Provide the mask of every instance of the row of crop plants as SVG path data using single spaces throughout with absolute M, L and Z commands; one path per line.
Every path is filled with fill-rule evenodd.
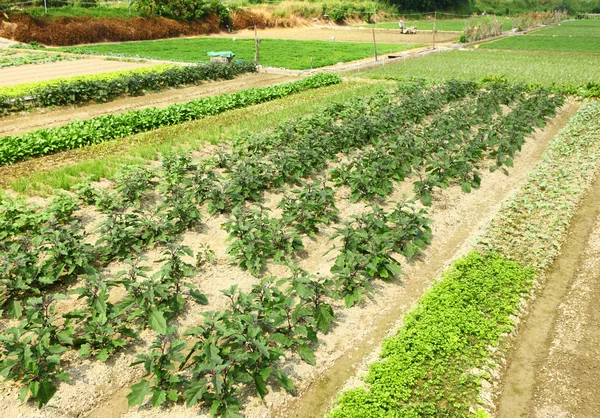
M 492 220 L 488 230 L 480 240 L 480 248 L 459 259 L 423 297 L 414 310 L 404 318 L 404 323 L 395 335 L 384 340 L 379 360 L 370 365 L 365 381 L 366 386 L 343 392 L 330 416 L 335 418 L 365 416 L 465 416 L 476 413 L 486 417 L 480 397 L 482 379 L 490 379 L 490 370 L 497 366 L 497 348 L 514 328 L 523 298 L 527 298 L 535 281 L 543 282 L 544 271 L 550 267 L 565 242 L 570 222 L 584 196 L 597 176 L 600 157 L 600 104 L 587 102 L 553 142 L 518 194 L 511 199 Z
M 0 143 L 0 164 L 9 164 L 30 158 L 116 139 L 166 126 L 170 126 L 218 114 L 230 110 L 249 106 L 273 100 L 306 90 L 340 83 L 342 79 L 332 74 L 320 74 L 289 83 L 261 88 L 253 88 L 234 93 L 197 99 L 189 102 L 171 105 L 164 108 L 149 108 L 131 111 L 120 114 L 102 116 L 82 121 L 76 121 L 60 127 L 39 129 L 20 135 L 3 137 Z
M 28 52 L 18 51 L 7 49 L 0 52 L 0 68 L 13 67 L 23 65 L 38 64 L 62 61 L 65 60 L 71 60 L 82 59 L 83 56 L 63 54 L 50 54 L 42 52 Z
M 395 181 L 414 179 L 416 197 L 429 206 L 434 189 L 458 183 L 467 192 L 481 182 L 478 171 L 490 161 L 493 169 L 511 165 L 527 134 L 563 103 L 563 97 L 543 91 L 526 93 L 521 85 L 495 84 L 480 90 L 474 82 L 452 82 L 430 87 L 417 83 L 403 83 L 394 91 L 330 106 L 318 114 L 281 125 L 271 133 L 240 138 L 232 142 L 231 147 L 193 164 L 188 155 L 165 157 L 159 170 L 139 166 L 122 170 L 111 189 L 99 189 L 85 184 L 77 189 L 79 200 L 67 194 L 57 196 L 46 208 L 38 209 L 4 197 L 0 220 L 0 301 L 6 320 L 13 319 L 0 341 L 0 376 L 22 383 L 22 399 L 29 397 L 43 406 L 55 395 L 58 379 L 69 379 L 60 355 L 69 349 L 104 361 L 138 338 L 139 331 L 148 327 L 157 333 L 155 344 L 134 364 L 143 364 L 147 375 L 130 389 L 129 405 L 143 404 L 150 395 L 153 406 L 176 402 L 206 405 L 213 415 L 237 416 L 241 408 L 239 388 L 250 384 L 262 398 L 267 392 L 267 381 L 277 380 L 283 389 L 293 390 L 293 383 L 283 370 L 281 360 L 295 354 L 312 365 L 318 333 L 326 333 L 336 317 L 331 300 L 343 299 L 348 308 L 358 303 L 375 279 L 392 280 L 402 272 L 396 253 L 409 259 L 421 253 L 431 240 L 427 210 L 407 201 L 386 210 L 376 203 L 390 193 L 393 185 L 381 181 L 381 158 Z M 179 242 L 182 233 L 201 224 L 206 217 L 219 213 L 229 215 L 222 227 L 231 236 L 228 251 L 233 263 L 259 277 L 270 261 L 289 265 L 290 277 L 265 277 L 246 293 L 234 287 L 223 291 L 230 300 L 230 307 L 204 314 L 203 322 L 185 331 L 170 326 L 189 303 L 209 303 L 203 292 L 188 279 L 213 261 L 214 254 L 208 246 L 196 255 L 196 266 L 187 262 L 190 250 Z M 323 225 L 334 224 L 339 243 L 330 277 L 316 277 L 296 267 L 295 258 L 305 236 L 315 236 Z M 352 200 L 371 201 L 368 210 L 340 223 L 334 189 L 324 184 L 329 180 L 352 187 Z M 82 204 L 94 205 L 103 216 L 94 229 L 99 238 L 95 245 L 87 243 L 83 225 L 73 212 Z M 60 315 L 53 308 L 64 296 L 58 290 L 76 283 L 83 308 Z M 142 253 L 152 245 L 160 249 L 164 255 L 160 269 L 151 276 L 142 262 Z M 262 203 L 266 191 L 282 190 L 281 217 L 272 217 Z M 114 260 L 128 260 L 128 269 L 116 277 L 104 276 L 103 269 Z M 108 302 L 111 288 L 125 288 L 125 296 L 117 302 Z M 339 163 L 339 154 L 349 156 L 347 163 Z M 371 182 L 351 180 L 367 176 Z
M 78 77 L 72 80 L 44 83 L 37 87 L 15 92 L 11 88 L 12 94 L 3 94 L 0 88 L 0 113 L 5 114 L 21 111 L 27 108 L 71 105 L 95 102 L 106 102 L 122 96 L 137 96 L 149 91 L 158 91 L 166 88 L 197 84 L 202 81 L 217 80 L 228 80 L 245 73 L 256 72 L 256 64 L 249 62 L 233 62 L 228 64 L 218 63 L 208 63 L 185 66 L 168 66 L 158 71 L 128 72 L 113 78 L 84 77 Z

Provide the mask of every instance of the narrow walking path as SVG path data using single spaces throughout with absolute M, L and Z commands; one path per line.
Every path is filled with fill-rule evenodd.
M 509 364 L 503 378 L 503 389 L 497 401 L 498 416 L 502 418 L 533 417 L 597 417 L 600 410 L 600 321 L 600 221 L 600 179 L 597 180 L 579 210 L 571 225 L 568 239 L 563 251 L 547 276 L 544 289 L 534 302 L 529 315 L 521 326 L 514 346 L 509 356 Z

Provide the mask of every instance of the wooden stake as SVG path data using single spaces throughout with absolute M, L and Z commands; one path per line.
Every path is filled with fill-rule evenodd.
M 375 31 L 373 27 L 372 30 L 373 39 L 374 49 L 374 53 L 375 61 L 378 61 L 377 53 L 376 42 L 375 35 Z
M 433 42 L 432 46 L 434 50 L 435 48 L 436 24 L 437 13 L 438 12 L 434 11 L 434 15 L 433 30 Z
M 259 46 L 257 34 L 257 29 L 255 24 L 254 26 L 254 32 L 255 38 L 254 36 L 255 48 L 255 55 L 254 60 L 256 65 L 260 64 L 259 63 Z

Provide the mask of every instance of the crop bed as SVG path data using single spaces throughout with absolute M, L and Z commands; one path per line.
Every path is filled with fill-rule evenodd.
M 206 37 L 134 42 L 65 48 L 60 50 L 74 53 L 95 54 L 134 57 L 189 62 L 200 62 L 210 60 L 206 52 L 215 51 L 233 51 L 238 59 L 250 61 L 254 59 L 255 50 L 254 39 L 246 39 Z M 347 62 L 367 58 L 373 56 L 373 44 L 362 42 L 338 42 L 330 40 L 324 41 L 312 41 L 269 39 L 263 39 L 260 44 L 260 65 L 299 70 L 318 68 L 343 62 Z M 377 43 L 378 54 L 392 53 L 414 48 L 420 46 L 395 43 Z
M 21 66 L 22 65 L 47 63 L 68 60 L 82 59 L 82 56 L 78 56 L 52 53 L 52 54 L 41 52 L 28 52 L 6 49 L 4 50 L 0 50 L 0 68 L 7 67 Z
M 83 121 L 76 121 L 66 125 L 54 128 L 44 128 L 21 135 L 3 137 L 0 141 L 0 164 L 10 164 L 33 157 L 46 155 L 54 152 L 86 146 L 120 138 L 142 132 L 146 132 L 161 127 L 179 124 L 187 121 L 196 120 L 232 109 L 244 107 L 272 100 L 305 90 L 339 83 L 341 80 L 338 76 L 330 74 L 320 74 L 303 79 L 279 85 L 260 88 L 251 88 L 235 93 L 203 98 L 183 103 L 173 104 L 161 109 L 153 107 L 126 112 L 121 114 L 101 116 Z
M 166 155 L 159 167 L 131 167 L 123 170 L 109 187 L 85 184 L 76 189 L 77 197 L 62 193 L 40 208 L 4 196 L 0 221 L 0 302 L 4 311 L 0 374 L 21 386 L 20 397 L 41 405 L 54 402 L 53 395 L 61 393 L 60 381 L 81 373 L 82 357 L 111 363 L 135 347 L 134 378 L 146 372 L 126 396 L 130 405 L 156 406 L 180 403 L 214 415 L 237 416 L 244 406 L 245 394 L 253 390 L 262 399 L 271 387 L 294 391 L 294 382 L 284 365 L 298 359 L 314 366 L 314 350 L 321 334 L 329 332 L 339 314 L 335 300 L 342 300 L 347 308 L 359 304 L 377 280 L 392 280 L 401 276 L 403 263 L 423 253 L 431 239 L 428 211 L 437 190 L 458 184 L 465 193 L 480 186 L 480 170 L 509 168 L 527 136 L 560 106 L 564 99 L 545 90 L 526 92 L 523 86 L 498 83 L 479 88 L 475 83 L 451 81 L 435 86 L 404 82 L 395 90 L 329 107 L 317 114 L 288 123 L 267 134 L 239 137 L 213 155 L 193 161 L 189 155 Z M 298 267 L 310 240 L 326 230 L 332 231 L 330 255 L 336 259 L 328 275 L 319 275 Z M 200 277 L 227 261 L 255 278 L 251 286 L 232 286 L 210 295 L 205 289 L 222 283 L 205 283 Z M 395 187 L 405 179 L 411 179 L 415 198 L 398 203 L 382 205 Z M 360 202 L 365 210 L 343 217 L 338 209 L 341 187 L 348 189 L 348 202 Z
M 487 409 L 491 408 L 489 388 L 482 392 L 482 380 L 493 380 L 489 370 L 501 368 L 498 356 L 503 356 L 498 347 L 517 326 L 516 317 L 532 305 L 524 302 L 533 287 L 543 287 L 549 270 L 566 241 L 570 224 L 579 206 L 597 178 L 599 153 L 598 118 L 600 107 L 597 103 L 587 103 L 571 120 L 555 139 L 520 191 L 507 202 L 491 222 L 488 230 L 480 240 L 479 251 L 474 251 L 457 261 L 419 302 L 416 308 L 404 318 L 404 323 L 397 333 L 384 341 L 380 359 L 370 365 L 365 381 L 368 385 L 347 391 L 341 396 L 331 416 L 336 418 L 362 416 L 466 416 L 482 404 Z M 527 398 L 519 397 L 518 408 L 502 412 L 509 415 L 525 411 Z M 523 349 L 530 352 L 533 343 Z M 551 293 L 549 298 L 557 298 L 556 293 Z M 482 410 L 478 416 L 487 416 Z
M 256 72 L 256 66 L 250 62 L 235 62 L 227 64 L 215 63 L 209 63 L 178 67 L 170 66 L 152 71 L 144 71 L 130 72 L 114 77 L 83 76 L 70 80 L 53 81 L 48 83 L 41 83 L 36 87 L 20 86 L 21 94 L 15 94 L 16 88 L 5 89 L 11 91 L 11 95 L 3 95 L 3 89 L 0 89 L 0 113 L 6 114 L 23 110 L 32 107 L 40 107 L 61 106 L 94 102 L 107 102 L 121 96 L 133 96 L 142 95 L 149 91 L 157 91 L 171 87 L 196 84 L 203 81 L 232 79 L 242 73 Z

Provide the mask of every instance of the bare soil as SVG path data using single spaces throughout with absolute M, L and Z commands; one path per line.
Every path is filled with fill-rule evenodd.
M 570 227 L 568 238 L 563 250 L 545 279 L 544 287 L 535 301 L 528 316 L 520 327 L 515 344 L 509 355 L 509 364 L 502 380 L 502 391 L 497 401 L 498 417 L 597 417 L 600 410 L 600 310 L 600 297 L 600 177 L 591 189 L 577 213 Z
M 63 61 L 41 64 L 31 64 L 14 67 L 10 67 L 0 68 L 0 87 L 15 85 L 26 83 L 44 81 L 62 78 L 86 75 L 125 70 L 131 70 L 156 65 L 156 62 L 142 63 L 136 63 L 121 61 L 97 59 L 98 58 L 88 58 L 72 61 Z
M 258 30 L 258 37 L 268 39 L 301 40 L 316 40 L 331 41 L 334 36 L 336 41 L 343 42 L 362 42 L 373 43 L 373 34 L 372 29 L 367 28 L 345 27 L 333 26 L 324 26 L 302 27 L 286 29 L 279 28 Z M 375 29 L 375 34 L 376 42 L 382 43 L 415 44 L 428 44 L 432 43 L 433 35 L 432 31 L 420 31 L 416 34 L 411 35 L 405 34 L 401 34 L 399 30 L 387 29 Z M 254 30 L 247 29 L 239 31 L 235 33 L 222 33 L 211 35 L 213 37 L 222 37 L 246 39 L 249 38 L 254 38 Z M 435 37 L 436 44 L 444 44 L 453 42 L 457 40 L 458 36 L 457 32 L 436 32 Z
M 574 105 L 570 103 L 562 109 L 555 120 L 529 138 L 507 177 L 500 171 L 482 173 L 482 187 L 469 194 L 460 193 L 460 188 L 452 187 L 438 194 L 430 213 L 434 238 L 424 257 L 411 263 L 404 263 L 406 273 L 401 280 L 393 282 L 374 281 L 375 293 L 355 308 L 344 310 L 342 302 L 334 304 L 338 323 L 328 334 L 321 336 L 315 355 L 317 366 L 313 368 L 294 357 L 283 366 L 297 385 L 297 395 L 293 396 L 273 387 L 263 403 L 248 390 L 243 393 L 246 407 L 243 412 L 247 417 L 304 417 L 324 415 L 338 389 L 359 370 L 364 370 L 366 363 L 377 357 L 374 349 L 388 330 L 395 329 L 402 317 L 452 260 L 472 248 L 477 237 L 500 207 L 503 200 L 521 186 L 527 173 L 534 167 L 556 132 L 566 121 Z M 152 332 L 144 332 L 140 343 L 111 358 L 107 363 L 85 360 L 72 356 L 68 370 L 72 377 L 71 383 L 62 384 L 50 407 L 40 410 L 17 401 L 17 388 L 6 385 L 0 386 L 0 416 L 54 417 L 75 416 L 110 417 L 181 417 L 206 416 L 207 410 L 187 409 L 179 404 L 169 409 L 152 409 L 147 405 L 127 411 L 126 390 L 144 372 L 138 367 L 129 367 L 135 354 L 145 350 L 153 338 Z M 218 263 L 192 279 L 209 298 L 209 306 L 194 306 L 178 319 L 175 325 L 181 330 L 200 322 L 202 312 L 223 308 L 228 301 L 219 291 L 235 284 L 245 291 L 259 280 L 229 263 L 226 248 L 227 233 L 220 228 L 226 216 L 208 217 L 201 229 L 185 233 L 183 243 L 197 253 L 202 244 L 209 244 L 216 254 Z M 334 227 L 326 227 L 313 239 L 303 238 L 306 255 L 296 260 L 301 267 L 314 274 L 328 274 L 336 255 L 335 251 L 323 255 L 335 243 L 329 240 Z M 338 188 L 335 194 L 342 221 L 365 210 L 366 204 L 349 204 L 349 188 Z M 398 185 L 384 207 L 388 208 L 411 192 L 412 184 L 408 181 Z M 145 264 L 157 270 L 158 250 L 152 249 L 145 253 Z M 289 274 L 286 267 L 270 264 L 268 273 L 281 277 Z M 280 192 L 267 195 L 267 206 L 274 209 L 282 197 Z M 126 266 L 115 261 L 104 272 L 110 277 Z M 91 209 L 85 208 L 79 216 L 97 220 L 98 215 Z M 346 385 L 356 385 L 359 381 L 354 377 Z M 62 303 L 75 305 L 74 300 Z
M 183 103 L 204 97 L 236 92 L 242 90 L 253 87 L 262 87 L 296 80 L 297 77 L 275 74 L 256 73 L 243 75 L 231 80 L 208 82 L 195 86 L 170 89 L 137 97 L 125 97 L 106 103 L 65 107 L 54 110 L 50 109 L 38 109 L 1 118 L 0 137 L 20 134 L 36 129 L 60 126 L 67 124 L 75 120 L 83 120 L 109 114 L 113 114 L 153 107 L 161 108 L 176 103 Z

